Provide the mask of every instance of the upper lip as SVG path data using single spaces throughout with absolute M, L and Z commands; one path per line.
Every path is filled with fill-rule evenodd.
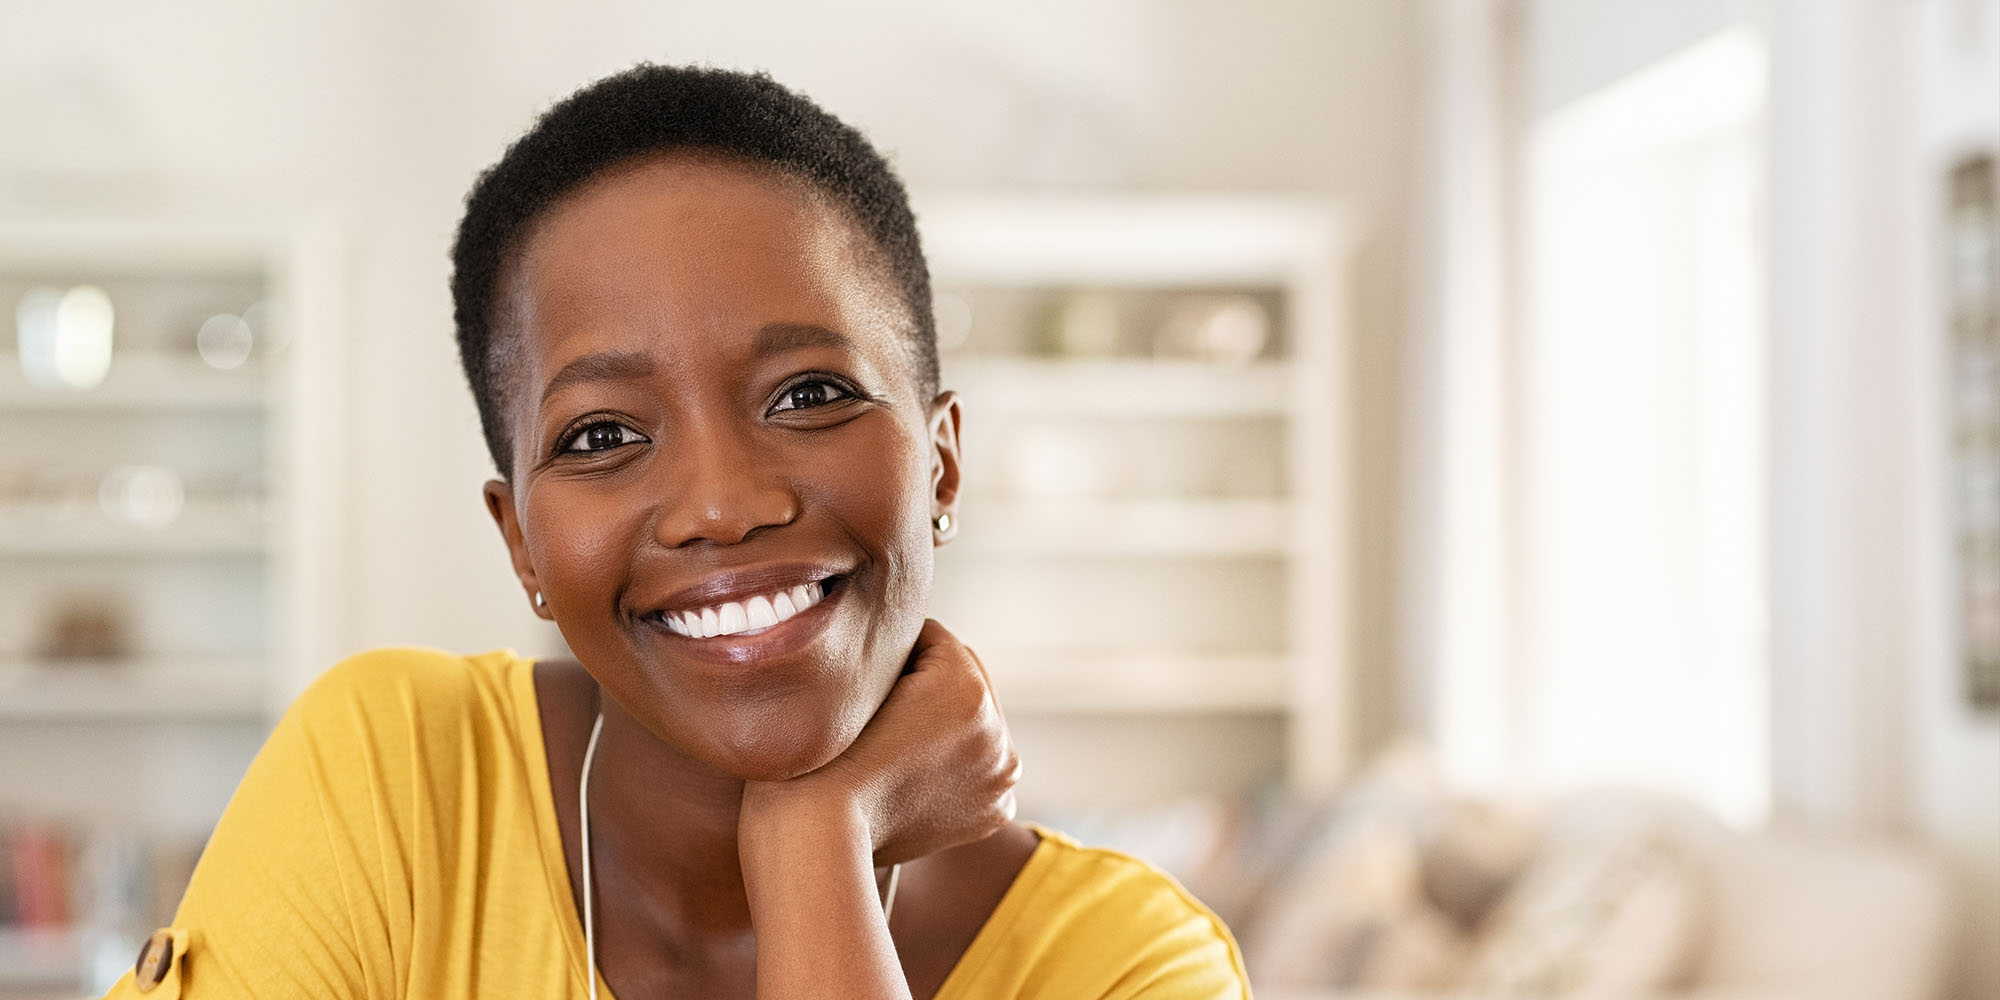
M 641 614 L 694 611 L 732 601 L 743 601 L 758 595 L 768 595 L 800 585 L 821 581 L 848 571 L 825 563 L 807 562 L 787 562 L 717 571 L 703 576 L 694 582 L 654 600 L 640 604 Z

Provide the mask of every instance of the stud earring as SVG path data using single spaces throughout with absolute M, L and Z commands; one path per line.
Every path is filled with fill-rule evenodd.
M 948 531 L 952 522 L 950 515 L 942 513 L 936 517 L 935 522 L 936 529 L 940 532 Z
M 533 598 L 536 609 L 542 609 L 546 607 L 546 602 L 542 592 L 536 591 Z

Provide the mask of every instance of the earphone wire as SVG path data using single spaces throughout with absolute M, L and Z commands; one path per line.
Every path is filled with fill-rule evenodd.
M 589 1000 L 598 1000 L 597 973 L 595 954 L 592 860 L 588 790 L 594 757 L 602 727 L 603 717 L 601 709 L 597 714 L 586 749 L 579 786 L 579 823 L 581 856 L 583 917 L 587 964 L 586 973 Z
M 582 903 L 587 965 L 586 974 L 589 1000 L 598 1000 L 594 922 L 594 904 L 588 788 L 603 721 L 601 709 L 595 719 L 584 756 L 579 784 L 579 829 L 582 882 Z M 891 866 L 883 907 L 885 927 L 891 919 L 899 885 L 900 862 Z

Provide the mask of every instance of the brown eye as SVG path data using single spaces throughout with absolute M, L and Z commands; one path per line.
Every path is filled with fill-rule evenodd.
M 629 444 L 638 443 L 645 439 L 621 423 L 606 421 L 589 425 L 571 436 L 561 450 L 565 452 L 591 452 L 606 451 Z
M 808 409 L 825 405 L 854 394 L 831 382 L 820 380 L 811 380 L 796 384 L 785 391 L 772 412 Z

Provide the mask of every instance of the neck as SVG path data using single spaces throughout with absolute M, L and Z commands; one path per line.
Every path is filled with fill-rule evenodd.
M 702 764 L 654 735 L 612 700 L 602 700 L 604 720 L 589 785 L 593 860 L 598 886 L 618 886 L 619 908 L 641 910 L 639 917 L 662 928 L 711 934 L 743 933 L 750 929 L 750 914 L 738 851 L 738 826 L 745 781 Z

